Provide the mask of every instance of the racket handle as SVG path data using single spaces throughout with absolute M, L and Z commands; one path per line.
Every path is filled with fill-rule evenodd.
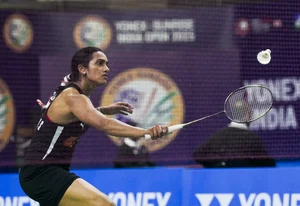
M 172 133 L 174 131 L 182 129 L 184 126 L 184 124 L 175 124 L 177 125 L 169 126 L 168 129 L 168 134 Z M 152 137 L 148 134 L 147 134 L 144 136 L 146 140 L 150 140 L 151 138 Z
M 182 129 L 184 126 L 184 124 L 178 124 L 168 127 L 168 133 L 172 133 L 174 131 Z

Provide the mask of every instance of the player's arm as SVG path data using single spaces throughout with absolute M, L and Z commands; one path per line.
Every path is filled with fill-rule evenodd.
M 111 115 L 118 114 L 127 115 L 132 113 L 133 111 L 133 106 L 125 102 L 116 102 L 112 104 L 111 105 L 98 107 L 96 109 L 102 113 L 106 115 Z
M 68 92 L 65 97 L 66 104 L 71 112 L 81 121 L 89 125 L 94 127 L 99 130 L 111 135 L 119 137 L 129 137 L 138 138 L 142 137 L 146 134 L 150 134 L 151 137 L 158 138 L 168 133 L 164 126 L 164 132 L 162 127 L 157 125 L 150 129 L 144 129 L 136 127 L 131 126 L 124 123 L 115 119 L 107 117 L 97 110 L 91 102 L 89 98 L 82 94 L 74 92 Z

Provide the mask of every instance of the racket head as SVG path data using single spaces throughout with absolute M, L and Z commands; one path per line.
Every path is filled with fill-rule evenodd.
M 246 123 L 254 121 L 262 117 L 270 111 L 273 105 L 273 100 L 274 100 L 271 90 L 266 87 L 262 85 L 248 85 L 237 89 L 228 95 L 225 101 L 224 106 L 224 111 L 227 117 L 232 121 L 239 123 Z

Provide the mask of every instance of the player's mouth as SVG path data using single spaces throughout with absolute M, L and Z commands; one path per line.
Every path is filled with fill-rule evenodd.
M 105 79 L 108 80 L 108 75 L 106 74 L 101 76 Z

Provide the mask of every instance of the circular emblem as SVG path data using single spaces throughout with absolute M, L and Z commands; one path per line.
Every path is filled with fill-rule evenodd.
M 3 29 L 3 33 L 4 39 L 8 47 L 15 51 L 16 52 L 20 52 L 20 53 L 28 49 L 31 45 L 33 41 L 33 31 L 31 23 L 29 21 L 26 16 L 19 14 L 13 14 L 8 17 L 5 22 Z
M 0 152 L 3 150 L 9 141 L 9 139 L 13 131 L 14 124 L 15 118 L 15 110 L 12 97 L 8 88 L 4 81 L 0 79 Z
M 127 116 L 121 115 L 114 115 L 114 118 L 131 125 L 147 129 L 157 124 L 163 125 L 167 126 L 182 123 L 184 115 L 184 108 L 183 99 L 180 91 L 174 81 L 167 75 L 157 70 L 149 68 L 133 68 L 135 69 L 130 69 L 118 75 L 108 84 L 103 93 L 100 105 L 108 105 L 120 101 L 130 103 L 134 108 L 134 113 Z M 147 147 L 150 152 L 158 150 L 169 144 L 176 136 L 179 131 L 170 134 L 163 138 L 153 141 L 145 141 L 139 142 Z M 120 145 L 122 141 L 120 137 L 109 136 L 115 144 Z
M 88 46 L 92 46 L 97 47 L 103 50 L 108 46 L 111 40 L 112 36 L 111 28 L 109 24 L 103 19 L 97 16 L 89 16 L 82 19 L 76 24 L 74 29 L 73 32 L 73 36 L 75 43 L 78 48 L 82 48 Z

